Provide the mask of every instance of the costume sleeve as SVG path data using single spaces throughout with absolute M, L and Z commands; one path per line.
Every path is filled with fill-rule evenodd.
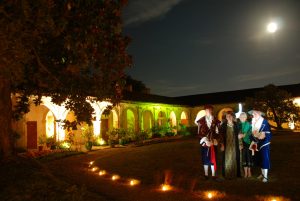
M 258 143 L 259 139 L 258 141 L 258 138 L 254 137 L 254 136 L 252 132 L 252 126 L 249 122 L 249 136 L 250 134 L 249 138 L 251 142 L 252 141 Z
M 245 131 L 246 129 L 246 133 L 244 133 L 245 135 L 244 139 L 245 138 L 250 138 L 251 141 L 252 129 L 252 127 L 250 123 L 248 122 L 247 121 L 246 127 Z
M 219 139 L 219 143 L 224 144 L 225 138 L 226 128 L 227 124 L 226 123 L 222 123 L 219 128 L 219 132 L 220 138 Z
M 204 137 L 208 137 L 207 136 L 209 132 L 209 130 L 206 124 L 205 118 L 202 117 L 198 122 L 198 136 L 200 139 Z
M 265 118 L 263 122 L 264 126 L 261 130 L 261 132 L 264 132 L 266 137 L 265 138 L 263 141 L 266 142 L 270 142 L 270 141 L 272 137 L 272 135 L 269 123 L 268 122 Z
M 216 131 L 213 137 L 215 139 L 220 143 L 222 140 L 223 142 L 223 139 L 221 131 L 221 123 L 218 119 L 216 122 L 216 130 L 215 128 Z
M 198 127 L 198 133 L 197 131 L 198 136 L 197 134 L 198 138 L 202 139 L 200 138 L 205 137 L 204 130 L 203 126 L 204 128 L 203 121 L 201 121 L 201 119 L 197 121 Z

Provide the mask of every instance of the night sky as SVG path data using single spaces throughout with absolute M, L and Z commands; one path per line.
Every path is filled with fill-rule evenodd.
M 129 5 L 125 8 L 123 17 L 125 28 L 125 34 L 133 38 L 128 50 L 134 59 L 134 66 L 127 71 L 132 77 L 144 82 L 151 89 L 151 93 L 168 96 L 177 96 L 262 87 L 271 83 L 278 85 L 293 84 L 300 83 L 300 0 L 267 1 L 263 0 L 129 0 Z M 278 31 L 272 34 L 266 31 L 266 26 L 271 21 L 275 21 L 278 25 Z

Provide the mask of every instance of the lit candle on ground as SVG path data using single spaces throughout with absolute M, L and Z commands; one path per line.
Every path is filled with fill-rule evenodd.
M 94 161 L 90 161 L 89 164 L 92 165 L 94 164 Z
M 105 170 L 101 170 L 100 172 L 99 170 L 99 176 L 102 176 L 106 174 L 106 171 Z
M 162 192 L 163 191 L 167 191 L 171 190 L 171 186 L 166 184 L 163 184 L 161 187 Z
M 131 179 L 129 183 L 132 187 L 133 186 L 136 185 L 140 183 L 139 181 L 135 179 Z
M 210 200 L 213 196 L 213 194 L 212 193 L 208 193 L 207 196 Z
M 114 181 L 119 179 L 121 177 L 117 175 L 113 175 L 111 179 Z
M 94 173 L 98 168 L 97 167 L 93 167 L 92 170 Z

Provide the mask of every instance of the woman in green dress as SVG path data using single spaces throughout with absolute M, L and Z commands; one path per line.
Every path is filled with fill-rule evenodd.
M 250 139 L 252 132 L 251 124 L 247 121 L 247 114 L 244 112 L 243 111 L 240 115 L 239 120 L 240 118 L 240 131 L 238 137 L 242 143 L 240 149 L 241 151 L 242 149 L 242 165 L 244 168 L 244 176 L 245 178 L 250 177 L 252 176 L 251 172 L 251 168 L 253 165 L 253 159 L 252 154 L 250 149 L 249 151 L 249 147 L 251 143 L 251 139 Z
M 227 112 L 226 115 L 226 119 L 222 125 L 221 126 L 220 133 L 222 137 L 221 144 L 221 151 L 223 151 L 222 173 L 225 178 L 230 179 L 236 178 L 241 176 L 240 171 L 240 154 L 238 136 L 239 132 L 239 128 L 238 124 L 234 121 L 234 114 L 231 112 Z

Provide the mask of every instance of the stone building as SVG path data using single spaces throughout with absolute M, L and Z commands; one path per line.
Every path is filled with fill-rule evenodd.
M 196 126 L 194 122 L 197 117 L 204 115 L 203 108 L 205 104 L 212 104 L 214 107 L 214 112 L 217 118 L 221 119 L 224 112 L 228 111 L 232 111 L 237 113 L 242 111 L 244 102 L 246 97 L 250 97 L 261 88 L 213 93 L 178 97 L 169 97 L 147 94 L 140 94 L 132 92 L 126 92 L 123 99 L 120 104 L 116 106 L 111 110 L 109 115 L 104 115 L 103 112 L 110 102 L 100 102 L 91 104 L 95 111 L 93 124 L 94 134 L 106 139 L 105 133 L 114 128 L 119 128 L 130 129 L 135 132 L 144 131 L 149 131 L 156 126 L 156 127 L 168 125 L 173 128 L 175 132 L 179 131 L 182 124 L 189 127 Z M 75 117 L 72 111 L 67 110 L 65 107 L 56 105 L 52 103 L 50 97 L 43 97 L 41 106 L 30 105 L 30 112 L 25 115 L 20 121 L 14 123 L 13 128 L 21 134 L 21 138 L 17 141 L 17 146 L 27 149 L 36 149 L 38 144 L 39 139 L 43 136 L 51 137 L 52 136 L 58 141 L 62 141 L 66 139 L 68 131 L 62 127 L 60 121 L 65 120 L 74 121 Z M 279 87 L 290 92 L 294 97 L 296 102 L 300 105 L 300 84 L 288 85 Z M 83 124 L 72 131 L 75 135 L 75 142 L 78 144 L 84 143 L 81 134 Z

